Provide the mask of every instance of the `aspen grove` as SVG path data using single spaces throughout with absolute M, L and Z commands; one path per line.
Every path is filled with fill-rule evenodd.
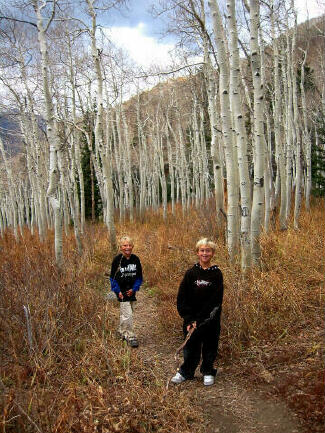
M 78 252 L 82 252 L 83 234 L 90 206 L 93 219 L 97 211 L 106 225 L 112 248 L 116 247 L 115 218 L 145 221 L 147 211 L 162 211 L 164 219 L 171 218 L 180 208 L 184 215 L 191 206 L 203 208 L 209 200 L 214 202 L 215 219 L 225 235 L 230 260 L 239 260 L 243 271 L 261 262 L 260 230 L 269 231 L 277 221 L 282 230 L 287 230 L 292 212 L 294 228 L 299 229 L 299 215 L 302 204 L 309 210 L 312 191 L 312 153 L 324 154 L 325 89 L 324 70 L 325 16 L 298 25 L 294 0 L 247 1 L 185 0 L 181 2 L 173 0 L 159 2 L 155 11 L 168 17 L 169 29 L 178 44 L 178 64 L 169 71 L 141 71 L 110 42 L 104 19 L 115 8 L 124 8 L 126 2 L 105 0 L 21 0 L 1 6 L 0 15 L 0 59 L 1 110 L 19 120 L 20 156 L 8 157 L 7 137 L 1 134 L 0 234 L 10 228 L 18 243 L 26 225 L 32 233 L 37 231 L 41 241 L 46 238 L 48 229 L 54 229 L 56 263 L 63 266 L 63 234 L 73 226 Z M 145 78 L 154 74 L 159 82 L 150 90 L 145 88 Z M 91 183 L 91 201 L 86 198 L 86 181 Z M 324 194 L 324 186 L 319 180 L 318 193 Z M 87 155 L 87 171 L 84 162 Z

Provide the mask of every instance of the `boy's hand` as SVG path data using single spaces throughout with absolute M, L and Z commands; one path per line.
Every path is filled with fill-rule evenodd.
M 131 297 L 133 293 L 133 289 L 130 289 L 126 292 L 129 297 Z
M 193 328 L 195 329 L 196 327 L 196 321 L 194 322 L 190 323 L 192 324 L 187 325 L 187 328 L 186 328 L 189 333 L 189 331 L 192 327 Z
M 123 295 L 122 292 L 119 292 L 118 297 L 121 299 L 123 299 Z

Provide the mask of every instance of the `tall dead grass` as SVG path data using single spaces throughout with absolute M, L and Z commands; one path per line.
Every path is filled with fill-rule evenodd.
M 103 294 L 108 284 L 104 273 L 112 257 L 104 228 L 99 225 L 88 227 L 85 236 L 85 252 L 81 258 L 76 252 L 72 236 L 65 239 L 65 268 L 60 273 L 54 264 L 52 234 L 44 244 L 40 244 L 38 238 L 27 232 L 17 245 L 9 232 L 0 242 L 0 276 L 1 298 L 0 321 L 0 383 L 1 430 L 6 433 L 49 432 L 135 432 L 190 432 L 193 416 L 189 411 L 186 397 L 181 398 L 173 389 L 169 394 L 169 399 L 165 400 L 165 383 L 159 379 L 154 365 L 150 368 L 142 363 L 141 359 L 115 337 L 117 308 L 105 301 Z M 24 312 L 24 305 L 29 313 L 27 318 Z
M 110 250 L 107 232 L 102 224 L 88 226 L 84 238 L 84 252 L 81 257 L 77 254 L 72 234 L 64 240 L 65 269 L 59 272 L 54 263 L 52 233 L 44 244 L 27 231 L 18 244 L 9 232 L 0 241 L 0 285 L 2 297 L 0 312 L 1 388 L 2 428 L 4 432 L 123 432 L 190 432 L 199 418 L 190 411 L 191 406 L 185 395 L 171 388 L 166 400 L 164 382 L 154 367 L 143 363 L 135 351 L 131 352 L 116 339 L 114 332 L 117 320 L 117 309 L 103 298 L 109 284 L 105 275 L 116 252 Z M 222 230 L 216 226 L 212 204 L 198 210 L 191 209 L 184 216 L 178 208 L 176 218 L 169 214 L 166 222 L 160 213 L 146 215 L 145 222 L 117 224 L 118 235 L 130 234 L 135 242 L 135 253 L 140 256 L 144 268 L 145 286 L 154 295 L 159 308 L 160 337 L 176 346 L 181 336 L 181 322 L 175 307 L 177 290 L 184 271 L 196 261 L 194 245 L 202 236 L 212 236 L 217 242 L 215 261 L 224 273 L 225 287 L 219 364 L 232 374 L 253 383 L 270 382 L 272 391 L 282 395 L 305 421 L 310 431 L 318 431 L 322 415 L 323 323 L 324 294 L 323 289 L 324 203 L 318 200 L 310 213 L 302 213 L 301 230 L 275 231 L 262 236 L 262 267 L 242 276 L 236 265 L 229 263 Z M 31 341 L 28 337 L 27 320 L 23 307 L 29 308 Z
M 136 237 L 137 249 L 144 263 L 147 285 L 156 289 L 159 306 L 161 337 L 177 343 L 180 333 L 181 322 L 176 311 L 176 298 L 178 287 L 185 270 L 196 261 L 194 246 L 198 238 L 211 235 L 217 242 L 215 261 L 223 272 L 225 284 L 219 364 L 232 374 L 240 376 L 250 384 L 271 384 L 272 392 L 283 397 L 307 425 L 310 432 L 322 430 L 324 415 L 324 361 L 324 215 L 324 200 L 314 201 L 312 212 L 302 211 L 300 229 L 294 231 L 292 221 L 287 231 L 283 232 L 277 227 L 269 233 L 263 233 L 261 241 L 262 253 L 261 268 L 242 275 L 238 266 L 229 262 L 222 231 L 216 227 L 211 207 L 194 210 L 175 219 L 170 216 L 168 222 L 159 224 L 160 215 L 152 215 L 145 226 L 126 225 L 122 228 Z

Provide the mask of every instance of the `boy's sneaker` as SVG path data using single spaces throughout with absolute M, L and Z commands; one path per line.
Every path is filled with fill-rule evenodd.
M 215 380 L 214 376 L 210 375 L 204 375 L 203 380 L 205 386 L 213 385 Z
M 186 380 L 178 371 L 175 375 L 175 376 L 172 377 L 171 382 L 177 384 L 179 384 L 185 381 Z
M 128 340 L 129 345 L 133 348 L 135 348 L 139 346 L 139 344 L 136 337 L 133 337 Z

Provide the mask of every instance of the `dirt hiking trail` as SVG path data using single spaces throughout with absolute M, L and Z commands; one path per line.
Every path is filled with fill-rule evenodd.
M 169 387 L 178 387 L 180 393 L 188 393 L 191 398 L 194 412 L 199 412 L 203 420 L 203 424 L 192 432 L 195 433 L 300 433 L 305 433 L 297 418 L 290 410 L 283 401 L 264 398 L 261 390 L 257 389 L 254 392 L 245 388 L 245 384 L 237 378 L 228 374 L 219 367 L 215 385 L 211 386 L 204 386 L 201 375 L 197 372 L 194 380 L 187 381 L 179 385 L 169 383 Z M 181 329 L 179 341 L 162 341 L 157 326 L 155 319 L 158 315 L 154 298 L 149 295 L 144 288 L 137 293 L 137 304 L 135 314 L 135 329 L 139 339 L 138 354 L 144 363 L 150 365 L 154 364 L 161 376 L 160 379 L 166 384 L 175 372 L 176 366 L 174 358 L 175 350 L 182 343 Z

